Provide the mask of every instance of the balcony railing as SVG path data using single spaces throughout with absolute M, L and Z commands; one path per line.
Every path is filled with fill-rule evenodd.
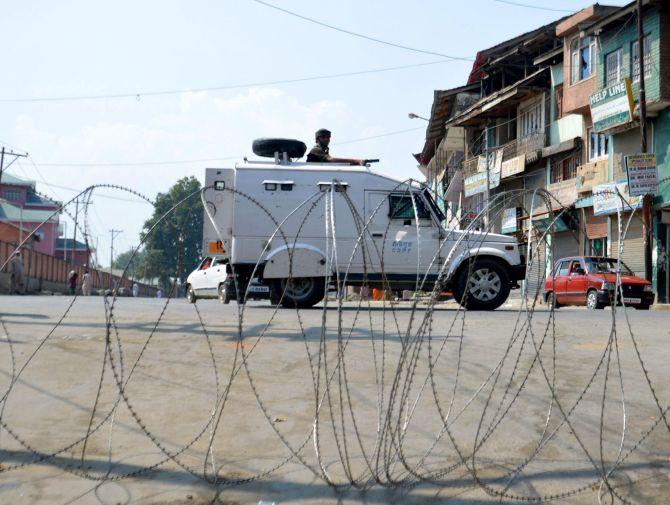
M 467 160 L 463 161 L 463 177 L 466 178 L 477 173 L 477 170 L 479 159 L 478 155 L 477 157 L 471 158 Z
M 489 151 L 494 152 L 500 149 L 503 149 L 503 162 L 512 158 L 523 155 L 534 155 L 547 145 L 547 137 L 546 132 L 538 132 L 511 141 L 500 146 L 489 148 Z M 477 172 L 479 157 L 475 156 L 463 162 L 463 176 L 466 177 L 473 175 Z

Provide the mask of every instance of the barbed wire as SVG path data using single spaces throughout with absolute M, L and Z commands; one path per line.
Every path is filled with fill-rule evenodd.
M 0 356 L 8 362 L 7 384 L 0 397 L 0 478 L 49 463 L 73 476 L 95 482 L 94 493 L 104 484 L 149 475 L 171 465 L 210 488 L 215 503 L 227 488 L 264 480 L 288 465 L 298 465 L 337 490 L 383 487 L 410 491 L 421 486 L 472 488 L 500 501 L 533 502 L 572 500 L 591 491 L 595 502 L 639 503 L 665 478 L 643 479 L 639 468 L 652 470 L 653 434 L 670 434 L 663 388 L 645 356 L 624 302 L 620 307 L 612 297 L 611 319 L 601 335 L 603 346 L 580 373 L 583 383 L 569 382 L 575 371 L 567 359 L 553 303 L 544 310 L 544 280 L 554 253 L 551 234 L 568 209 L 546 190 L 516 190 L 494 194 L 465 230 L 454 230 L 455 216 L 442 229 L 420 217 L 426 204 L 413 181 L 403 181 L 361 210 L 340 180 L 334 180 L 297 203 L 289 212 L 280 213 L 258 197 L 230 187 L 219 192 L 271 231 L 260 247 L 256 262 L 246 270 L 231 261 L 229 248 L 221 255 L 232 277 L 236 305 L 219 316 L 227 330 L 209 322 L 201 304 L 193 303 L 194 329 L 185 334 L 206 347 L 206 361 L 196 366 L 208 375 L 208 400 L 193 400 L 206 414 L 186 424 L 190 434 L 183 441 L 165 434 L 165 425 L 151 411 L 171 403 L 169 390 L 163 406 L 146 397 L 153 383 L 141 374 L 175 342 L 162 338 L 169 314 L 183 303 L 176 299 L 183 252 L 179 253 L 167 298 L 156 302 L 157 315 L 142 314 L 148 332 L 139 342 L 133 329 L 120 323 L 129 308 L 114 289 L 104 295 L 98 368 L 95 375 L 80 378 L 91 386 L 91 406 L 76 429 L 65 430 L 55 445 L 44 444 L 39 422 L 26 425 L 14 403 L 27 374 L 47 373 L 58 333 L 86 303 L 79 294 L 65 300 L 63 312 L 51 319 L 44 335 L 34 335 L 35 346 L 29 353 L 17 352 L 17 346 L 27 343 L 25 333 L 15 332 L 11 319 L 0 313 L 0 326 L 5 336 Z M 526 275 L 518 309 L 508 317 L 512 329 L 492 328 L 471 342 L 479 318 L 470 295 L 474 276 L 488 265 L 487 243 L 509 201 L 521 202 L 527 216 Z M 408 198 L 409 225 L 402 229 L 417 242 L 405 265 L 416 296 L 405 302 L 346 300 L 347 285 L 374 285 L 386 291 L 394 291 L 392 243 L 398 235 L 387 212 L 391 196 Z M 243 408 L 257 411 L 268 439 L 266 467 L 240 472 L 226 420 Z M 299 246 L 317 224 L 323 231 L 323 304 L 309 312 L 292 298 L 302 263 Z M 297 409 L 304 408 L 305 430 L 276 416 L 278 391 L 267 392 L 267 372 L 275 364 L 278 371 L 305 366 L 301 396 L 287 388 L 283 401 Z M 246 305 L 253 279 L 262 276 L 270 258 L 284 251 L 288 258 L 286 278 L 265 279 L 271 286 L 271 311 L 258 312 Z M 628 230 L 637 209 L 617 188 L 596 194 L 616 199 L 616 291 L 624 301 L 621 264 Z M 170 223 L 176 211 L 202 201 L 206 219 L 223 244 L 225 237 L 211 207 L 212 186 L 185 196 L 157 219 L 141 240 L 128 264 L 163 223 Z M 129 448 L 115 442 L 121 412 L 129 414 L 132 430 L 156 451 L 148 463 L 124 468 L 118 465 Z M 304 350 L 303 360 L 271 362 L 264 353 L 279 331 L 290 333 Z M 90 186 L 53 212 L 67 212 L 78 197 L 89 203 L 99 188 L 130 193 L 152 204 L 156 203 L 131 188 L 103 184 Z M 565 462 L 550 456 L 558 450 L 569 451 L 572 466 L 582 473 L 571 480 L 561 478 Z M 94 441 L 108 429 L 105 464 L 90 466 L 101 449 Z M 74 219 L 86 245 L 90 237 L 88 205 L 84 205 L 83 219 Z M 451 289 L 458 303 L 446 310 L 439 300 L 444 289 Z M 630 404 L 631 380 L 636 390 L 648 392 L 649 405 L 639 396 Z M 13 462 L 9 444 L 19 444 L 26 456 Z M 539 226 L 534 211 L 543 205 L 549 225 Z M 491 346 L 487 356 L 470 355 L 483 343 Z M 236 438 L 253 443 L 252 431 L 237 433 Z M 632 430 L 633 409 L 643 412 Z M 626 464 L 633 458 L 642 463 L 632 471 Z M 283 452 L 278 456 L 271 442 L 275 440 Z M 432 242 L 435 231 L 447 237 Z

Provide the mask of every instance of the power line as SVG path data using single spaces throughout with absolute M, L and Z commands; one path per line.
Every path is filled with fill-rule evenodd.
M 433 51 L 424 50 L 387 41 L 338 27 L 317 20 L 280 7 L 261 0 L 252 0 L 259 4 L 298 18 L 332 30 L 374 42 L 414 52 L 448 58 L 451 60 L 473 61 L 473 58 L 448 55 Z
M 75 95 L 48 97 L 0 98 L 0 103 L 13 103 L 61 101 L 77 101 L 107 99 L 119 99 L 134 98 L 139 100 L 143 97 L 160 96 L 229 90 L 265 86 L 287 84 L 354 76 L 395 71 L 447 63 L 456 60 L 450 56 L 449 59 L 390 67 L 384 67 L 366 70 L 322 75 L 280 80 L 256 82 L 219 86 L 183 89 L 162 90 L 127 93 L 117 93 L 97 95 Z M 473 60 L 463 58 L 464 62 Z
M 336 143 L 333 143 L 333 146 L 355 143 L 384 137 L 392 136 L 404 133 L 409 132 L 420 130 L 425 130 L 425 126 L 420 126 L 422 127 L 418 127 L 407 129 L 390 132 L 372 136 L 364 137 L 357 139 L 349 140 Z
M 493 1 L 501 3 L 518 7 L 530 8 L 531 9 L 548 11 L 552 12 L 556 12 L 573 13 L 577 11 L 572 10 L 562 9 L 556 8 L 546 7 L 530 4 L 523 3 L 509 0 L 493 0 Z
M 43 166 L 55 166 L 59 167 L 66 166 L 79 166 L 83 167 L 98 166 L 135 166 L 158 165 L 163 165 L 182 164 L 208 162 L 222 161 L 234 159 L 241 159 L 243 156 L 230 156 L 228 157 L 198 159 L 178 160 L 150 161 L 146 161 L 142 162 L 138 161 L 130 162 L 69 162 L 39 163 Z

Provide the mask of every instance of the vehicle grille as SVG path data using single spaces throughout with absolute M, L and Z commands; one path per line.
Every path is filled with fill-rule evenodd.
M 642 285 L 634 285 L 624 284 L 622 287 L 624 296 L 629 297 L 640 297 L 643 293 L 643 289 L 644 289 Z

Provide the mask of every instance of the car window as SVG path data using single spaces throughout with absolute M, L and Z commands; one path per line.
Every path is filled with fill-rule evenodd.
M 392 219 L 415 219 L 415 214 L 414 203 L 416 206 L 416 216 L 421 220 L 430 219 L 430 215 L 418 193 L 413 200 L 412 196 L 408 194 L 391 194 L 389 197 L 390 210 L 389 208 L 389 217 Z
M 621 273 L 631 275 L 632 271 L 622 262 L 617 262 L 617 259 L 607 258 L 587 258 L 586 260 L 587 270 L 591 273 L 616 273 L 620 264 Z
M 567 276 L 569 271 L 570 261 L 562 261 L 560 264 L 559 269 L 558 267 L 556 276 Z
M 578 260 L 574 260 L 571 265 L 570 270 L 570 274 L 580 274 L 582 269 L 581 262 Z
M 199 268 L 199 270 L 204 270 L 208 269 L 211 266 L 212 260 L 210 257 L 204 259 Z

